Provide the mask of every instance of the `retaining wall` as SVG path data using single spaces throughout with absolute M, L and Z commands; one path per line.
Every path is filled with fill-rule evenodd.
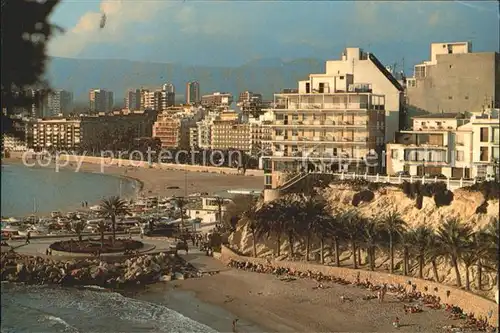
M 468 313 L 474 313 L 477 319 L 480 316 L 488 318 L 488 313 L 492 311 L 492 317 L 488 319 L 490 323 L 494 323 L 498 328 L 498 306 L 495 302 L 469 292 L 454 287 L 412 277 L 362 270 L 357 270 L 341 267 L 335 267 L 317 264 L 302 262 L 279 261 L 271 260 L 273 267 L 287 268 L 296 271 L 309 271 L 329 276 L 334 276 L 342 278 L 349 281 L 355 281 L 358 273 L 361 281 L 368 279 L 371 283 L 378 284 L 383 284 L 381 283 L 408 285 L 408 280 L 417 285 L 417 290 L 423 293 L 435 295 L 440 297 L 442 302 L 455 305 L 461 308 Z M 220 257 L 218 259 L 227 264 L 231 259 L 265 265 L 269 264 L 267 259 L 241 256 L 237 254 L 229 248 L 222 246 Z M 424 287 L 428 287 L 428 291 L 424 291 Z M 449 297 L 445 294 L 450 291 Z M 433 291 L 436 287 L 438 291 Z

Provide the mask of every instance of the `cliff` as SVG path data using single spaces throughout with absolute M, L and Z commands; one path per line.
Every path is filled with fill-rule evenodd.
M 411 229 L 424 224 L 436 229 L 448 218 L 456 217 L 465 222 L 469 223 L 477 230 L 488 224 L 493 217 L 498 217 L 499 207 L 499 202 L 498 198 L 487 200 L 481 192 L 461 189 L 457 190 L 453 193 L 453 199 L 450 204 L 438 207 L 433 197 L 423 197 L 422 209 L 416 208 L 416 199 L 410 199 L 400 188 L 392 186 L 383 187 L 372 191 L 374 195 L 372 201 L 359 203 L 357 207 L 353 207 L 353 198 L 361 189 L 357 186 L 352 186 L 348 184 L 335 184 L 319 190 L 320 194 L 326 199 L 332 208 L 344 210 L 356 208 L 365 217 L 378 217 L 385 214 L 391 210 L 396 210 Z M 229 238 L 230 243 L 233 248 L 243 254 L 252 256 L 252 236 L 245 223 L 239 222 L 236 230 Z M 272 238 L 268 239 L 259 238 L 257 242 L 257 256 L 262 257 L 270 256 L 276 248 L 276 240 Z M 439 273 L 442 283 L 455 284 L 455 273 L 450 265 L 442 258 L 439 263 Z M 483 273 L 484 289 L 481 293 L 492 298 L 496 282 L 496 275 L 492 271 Z M 376 266 L 379 270 L 387 270 L 389 259 L 387 253 L 378 250 Z M 344 265 L 351 265 L 350 254 L 347 244 L 341 244 L 341 261 L 345 261 Z M 296 259 L 304 259 L 305 245 L 303 241 L 298 241 L 294 246 L 298 255 Z M 319 260 L 319 241 L 315 240 L 312 244 L 311 259 Z M 325 244 L 325 260 L 326 264 L 333 262 L 330 249 L 330 242 L 328 239 Z M 411 275 L 418 275 L 417 261 L 410 257 Z M 471 271 L 471 287 L 475 288 L 477 270 L 472 266 Z M 431 265 L 427 265 L 424 270 L 424 277 L 429 279 L 433 278 Z M 288 241 L 283 237 L 281 245 L 281 253 L 285 255 L 288 251 Z M 486 213 L 475 213 L 480 206 L 486 206 Z M 402 266 L 401 258 L 396 258 L 396 269 Z M 362 252 L 363 265 L 366 265 L 366 255 Z M 465 275 L 465 269 L 460 267 L 461 274 Z

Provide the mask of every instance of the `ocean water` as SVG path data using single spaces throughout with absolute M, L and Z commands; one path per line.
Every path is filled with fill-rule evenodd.
M 74 333 L 79 332 L 83 333 L 144 332 L 152 333 L 169 332 L 199 332 L 207 333 L 216 332 L 211 328 L 186 317 L 179 313 L 159 304 L 154 304 L 146 301 L 129 298 L 114 292 L 47 286 L 29 286 L 18 284 L 2 283 L 1 300 L 1 333 Z
M 1 216 L 21 216 L 33 214 L 46 214 L 56 210 L 68 211 L 80 208 L 83 201 L 87 201 L 89 205 L 94 204 L 106 197 L 113 195 L 120 195 L 124 197 L 131 197 L 141 185 L 137 182 L 131 179 L 98 173 L 75 172 L 68 169 L 55 172 L 54 168 L 31 168 L 15 164 L 1 166 Z

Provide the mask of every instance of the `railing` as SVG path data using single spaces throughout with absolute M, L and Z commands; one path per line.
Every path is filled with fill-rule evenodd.
M 329 174 L 337 177 L 341 180 L 358 179 L 362 179 L 371 182 L 379 182 L 395 184 L 401 184 L 404 182 L 414 183 L 419 181 L 423 184 L 430 183 L 444 182 L 449 190 L 453 191 L 455 189 L 463 187 L 470 186 L 476 183 L 476 180 L 466 180 L 462 178 L 458 179 L 452 179 L 448 178 L 444 179 L 441 179 L 437 177 L 413 176 L 394 176 L 375 174 L 377 175 L 359 174 L 354 173 L 356 172 L 348 173 L 341 173 L 318 171 L 316 172 L 310 172 L 313 174 Z

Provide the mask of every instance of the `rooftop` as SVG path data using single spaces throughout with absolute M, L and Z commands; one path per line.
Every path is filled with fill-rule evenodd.
M 463 119 L 468 118 L 462 113 L 435 113 L 431 114 L 428 114 L 424 115 L 414 116 L 413 119 Z

